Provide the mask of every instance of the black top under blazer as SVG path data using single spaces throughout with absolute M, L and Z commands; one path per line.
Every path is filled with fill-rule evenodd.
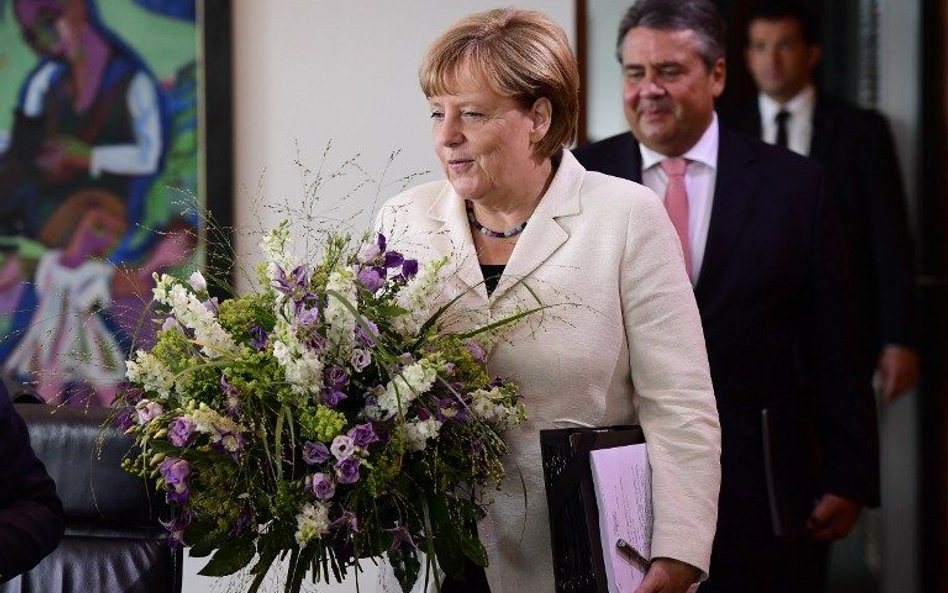
M 718 526 L 713 552 L 718 558 L 746 560 L 775 544 L 777 537 L 798 538 L 805 532 L 805 520 L 819 495 L 829 492 L 872 506 L 879 504 L 879 453 L 874 399 L 859 346 L 862 336 L 856 315 L 841 234 L 833 203 L 825 197 L 823 168 L 812 161 L 721 127 L 714 197 L 704 260 L 694 289 L 704 331 L 722 430 L 722 480 Z M 585 168 L 641 182 L 641 156 L 637 140 L 628 132 L 573 151 Z

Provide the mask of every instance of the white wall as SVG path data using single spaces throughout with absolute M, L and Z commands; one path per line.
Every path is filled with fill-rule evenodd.
M 296 158 L 315 171 L 327 142 L 333 141 L 324 169 L 327 174 L 355 155 L 370 177 L 377 178 L 394 150 L 402 151 L 385 179 L 431 170 L 424 180 L 442 175 L 430 145 L 426 104 L 417 84 L 417 65 L 427 44 L 451 23 L 470 12 L 511 4 L 503 1 L 471 0 L 444 2 L 416 0 L 364 0 L 357 2 L 318 0 L 234 0 L 235 181 L 237 190 L 235 215 L 239 267 L 250 269 L 257 260 L 258 230 L 284 217 L 272 207 L 304 208 L 304 184 Z M 357 233 L 367 228 L 378 200 L 397 193 L 397 185 L 378 189 L 368 187 L 340 203 L 335 198 L 354 187 L 360 176 L 350 167 L 351 174 L 327 184 L 322 215 L 342 219 L 355 216 L 351 226 Z M 573 0 L 518 0 L 518 7 L 541 9 L 575 38 Z M 235 590 L 224 581 L 195 576 L 206 560 L 185 558 L 184 592 L 189 593 Z M 355 592 L 353 581 L 319 590 L 323 593 Z M 365 579 L 361 590 L 372 590 Z

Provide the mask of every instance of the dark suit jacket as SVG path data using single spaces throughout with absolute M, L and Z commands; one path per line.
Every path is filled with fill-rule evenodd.
M 878 441 L 874 399 L 859 351 L 858 321 L 853 313 L 847 269 L 837 220 L 831 203 L 825 198 L 822 167 L 807 159 L 721 128 L 713 206 L 704 259 L 695 290 L 703 325 L 722 428 L 722 481 L 718 528 L 713 551 L 718 557 L 745 560 L 774 542 L 774 533 L 790 539 L 803 534 L 805 519 L 818 495 L 828 491 L 873 506 L 879 503 Z M 578 159 L 589 169 L 641 182 L 641 158 L 637 141 L 628 132 L 574 151 Z
M 62 504 L 56 493 L 55 485 L 42 463 L 36 457 L 31 447 L 26 425 L 14 409 L 5 387 L 0 382 L 0 582 L 4 582 L 23 572 L 30 570 L 44 557 L 54 550 L 62 538 L 64 528 Z
M 857 305 L 869 337 L 866 352 L 874 359 L 881 347 L 887 344 L 914 346 L 916 341 L 913 249 L 906 220 L 904 190 L 892 137 L 886 119 L 876 111 L 861 109 L 825 96 L 819 96 L 815 105 L 810 157 L 825 165 L 830 190 L 838 210 L 851 260 Z M 758 103 L 756 98 L 726 119 L 733 128 L 755 137 L 761 137 L 761 124 Z

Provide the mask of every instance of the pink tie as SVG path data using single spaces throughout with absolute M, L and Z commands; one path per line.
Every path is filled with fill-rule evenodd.
M 685 180 L 686 160 L 680 156 L 662 160 L 661 165 L 668 177 L 668 182 L 665 194 L 665 206 L 668 214 L 678 234 L 682 247 L 686 269 L 690 278 L 692 269 L 689 236 L 689 210 Z

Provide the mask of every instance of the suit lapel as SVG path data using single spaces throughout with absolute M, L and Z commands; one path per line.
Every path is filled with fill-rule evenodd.
M 430 244 L 439 256 L 448 256 L 451 262 L 456 262 L 458 278 L 483 300 L 487 300 L 486 290 L 483 285 L 483 276 L 480 269 L 463 200 L 455 193 L 449 183 L 445 183 L 444 188 L 428 210 L 427 215 L 434 220 L 442 223 L 439 229 L 431 235 Z
M 700 304 L 704 286 L 715 286 L 714 278 L 726 271 L 728 259 L 740 236 L 745 229 L 752 205 L 751 193 L 756 184 L 756 174 L 753 168 L 754 154 L 743 139 L 721 127 L 718 157 L 718 164 L 709 230 L 705 248 L 704 260 L 695 289 Z
M 517 243 L 496 288 L 489 299 L 492 304 L 528 276 L 554 253 L 569 237 L 567 231 L 557 222 L 557 218 L 580 213 L 579 192 L 585 171 L 569 151 L 564 151 L 559 168 L 544 196 L 531 217 L 527 226 Z

